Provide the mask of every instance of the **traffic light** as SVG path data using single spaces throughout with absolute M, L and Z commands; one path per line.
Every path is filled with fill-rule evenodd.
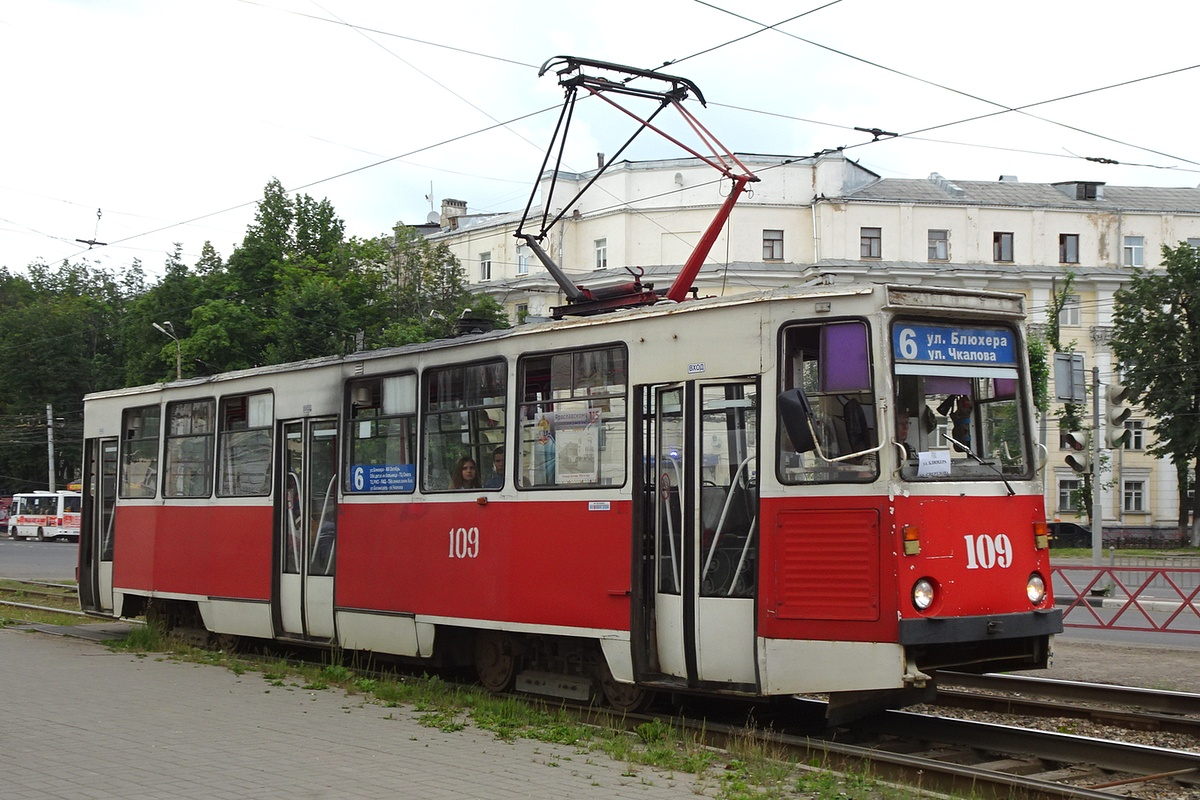
M 1131 416 L 1131 410 L 1125 404 L 1131 395 L 1127 386 L 1115 383 L 1108 386 L 1106 392 L 1107 405 L 1106 416 L 1105 445 L 1109 448 L 1121 448 L 1128 444 L 1132 434 L 1125 426 L 1125 421 Z
M 1091 463 L 1091 447 L 1090 434 L 1087 430 L 1067 432 L 1063 437 L 1063 441 L 1071 451 L 1065 458 L 1066 464 L 1079 473 L 1086 473 L 1090 471 Z

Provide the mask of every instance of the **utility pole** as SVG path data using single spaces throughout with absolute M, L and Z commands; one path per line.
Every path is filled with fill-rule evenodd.
M 48 403 L 46 406 L 48 447 L 48 489 L 53 492 L 56 488 L 55 481 L 54 439 L 53 436 L 54 427 L 53 405 Z
M 1102 541 L 1102 521 L 1103 505 L 1101 497 L 1101 470 L 1100 455 L 1101 451 L 1100 400 L 1099 366 L 1093 366 L 1092 372 L 1093 426 L 1092 445 L 1094 449 L 1092 455 L 1092 509 L 1091 516 L 1093 565 L 1098 567 L 1102 565 L 1103 552 Z

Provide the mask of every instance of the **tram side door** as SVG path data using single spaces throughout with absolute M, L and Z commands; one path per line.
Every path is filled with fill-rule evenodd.
M 80 534 L 79 571 L 79 590 L 81 607 L 90 611 L 113 612 L 113 570 L 115 506 L 117 486 L 118 441 L 115 437 L 89 440 L 86 444 L 83 508 L 83 525 Z
M 278 544 L 278 603 L 280 620 L 284 633 L 307 638 L 334 639 L 334 571 L 336 560 L 338 482 L 338 442 L 336 417 L 282 421 L 282 446 L 280 490 L 277 494 Z
M 656 389 L 654 439 L 655 496 L 654 501 L 655 552 L 654 633 L 659 670 L 664 674 L 697 682 L 714 682 L 752 686 L 757 684 L 755 624 L 758 504 L 757 473 L 757 387 L 753 380 L 673 384 Z

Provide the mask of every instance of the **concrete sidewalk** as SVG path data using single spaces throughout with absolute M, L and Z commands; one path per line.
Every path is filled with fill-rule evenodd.
M 300 798 L 628 798 L 675 800 L 715 794 L 718 778 L 666 773 L 613 761 L 602 753 L 523 740 L 508 743 L 472 726 L 453 734 L 419 725 L 411 708 L 383 708 L 337 690 L 305 690 L 297 686 L 272 686 L 259 672 L 240 675 L 222 667 L 175 662 L 159 657 L 115 653 L 92 641 L 0 628 L 0 799 L 92 798 L 118 800 Z

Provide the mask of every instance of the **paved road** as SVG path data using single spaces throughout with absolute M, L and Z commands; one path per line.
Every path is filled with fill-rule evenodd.
M 57 581 L 67 581 L 75 579 L 78 550 L 78 545 L 74 543 L 40 542 L 25 540 L 0 539 L 0 577 Z
M 453 734 L 419 725 L 414 710 L 373 705 L 338 691 L 272 686 L 258 673 L 235 674 L 225 668 L 113 653 L 96 642 L 0 628 L 0 707 L 4 725 L 0 735 L 0 796 L 7 800 L 47 800 L 51 798 L 90 798 L 94 800 L 161 800 L 367 798 L 489 799 L 634 798 L 641 800 L 681 800 L 715 794 L 716 776 L 700 787 L 691 774 L 666 775 L 638 767 L 632 776 L 626 764 L 570 747 L 520 740 L 509 744 L 473 727 Z

